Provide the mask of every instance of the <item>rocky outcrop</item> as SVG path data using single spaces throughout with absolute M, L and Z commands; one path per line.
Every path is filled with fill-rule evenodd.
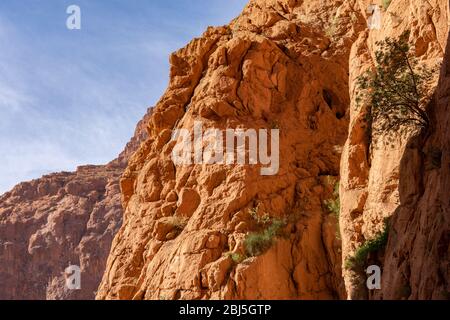
M 251 0 L 240 15 L 227 26 L 210 28 L 201 36 L 170 56 L 170 85 L 152 113 L 140 123 L 135 136 L 118 159 L 105 166 L 80 168 L 76 173 L 58 174 L 20 185 L 0 199 L 0 235 L 6 235 L 0 241 L 0 279 L 6 279 L 8 297 L 18 297 L 29 291 L 27 298 L 91 298 L 105 268 L 96 299 L 449 299 L 449 212 L 450 168 L 448 23 L 450 15 L 447 0 L 410 1 L 406 0 L 379 1 L 361 0 Z M 395 38 L 410 29 L 410 40 L 420 61 L 432 66 L 444 60 L 434 99 L 428 108 L 436 128 L 429 135 L 413 134 L 386 147 L 382 138 L 371 144 L 365 131 L 364 111 L 356 106 L 356 78 L 373 65 L 377 41 L 388 37 Z M 383 271 L 381 290 L 367 290 L 365 270 L 350 269 L 345 262 L 368 240 L 374 238 L 384 227 L 384 218 L 390 218 L 387 247 L 370 254 L 367 263 L 379 265 Z M 221 140 L 227 128 L 255 134 L 259 152 L 252 152 L 244 142 L 245 163 L 235 164 L 235 155 L 242 149 Z M 64 291 L 62 272 L 67 265 L 80 263 L 88 284 L 80 292 Z M 380 25 L 368 30 L 367 20 L 373 21 L 374 5 L 381 10 Z M 180 146 L 190 146 L 188 161 L 174 161 Z M 279 165 L 265 161 L 266 141 L 273 158 L 279 151 Z M 120 221 L 119 196 L 124 209 L 123 223 L 118 232 Z M 120 180 L 120 195 L 118 178 L 127 162 L 127 166 Z M 268 163 L 273 165 L 274 172 L 267 171 Z M 110 253 L 105 266 L 106 251 L 111 247 Z
M 349 259 L 365 241 L 375 237 L 384 228 L 384 218 L 391 218 L 388 244 L 384 253 L 372 254 L 370 264 L 379 265 L 383 270 L 381 290 L 367 292 L 365 271 L 343 270 L 349 299 L 444 299 L 449 297 L 449 200 L 448 120 L 448 75 L 445 70 L 448 63 L 448 52 L 445 59 L 439 88 L 436 93 L 436 98 L 429 111 L 437 121 L 436 130 L 424 144 L 423 137 L 415 135 L 386 146 L 381 138 L 370 147 L 364 133 L 364 111 L 355 105 L 356 89 L 356 78 L 373 65 L 376 41 L 389 37 L 396 38 L 407 29 L 411 31 L 410 40 L 421 63 L 432 66 L 442 61 L 447 42 L 449 16 L 448 1 L 410 1 L 394 0 L 384 13 L 381 29 L 363 32 L 353 45 L 350 61 L 350 90 L 351 98 L 349 135 L 344 148 L 341 166 L 341 230 L 343 242 L 343 260 Z
M 88 299 L 93 297 L 102 274 L 112 238 L 121 224 L 120 190 L 118 182 L 122 169 L 91 166 L 79 168 L 75 173 L 53 174 L 31 182 L 22 183 L 1 198 L 0 221 L 1 246 L 0 257 L 0 275 L 2 282 L 1 299 Z M 79 265 L 83 271 L 81 275 L 82 290 L 66 290 L 64 274 L 65 269 L 71 265 Z
M 367 24 L 373 3 L 369 1 L 263 1 L 253 0 L 229 26 L 208 29 L 205 34 L 171 56 L 171 80 L 149 123 L 150 137 L 132 158 L 121 182 L 126 220 L 115 238 L 97 299 L 244 299 L 405 298 L 445 298 L 448 282 L 448 205 L 447 120 L 448 101 L 445 88 L 439 90 L 436 110 L 440 128 L 426 145 L 443 152 L 441 169 L 424 170 L 420 164 L 425 161 L 411 138 L 398 142 L 391 148 L 370 148 L 363 132 L 362 113 L 355 108 L 355 86 L 357 76 L 372 66 L 376 40 L 398 36 L 408 28 L 418 56 L 424 63 L 433 64 L 442 59 L 448 35 L 448 7 L 445 0 L 423 2 L 399 0 L 384 3 L 380 30 L 368 30 Z M 280 129 L 280 170 L 275 176 L 261 176 L 258 165 L 174 165 L 171 153 L 181 140 L 174 130 L 184 128 L 194 131 L 199 120 L 205 128 Z M 391 231 L 385 255 L 369 257 L 384 268 L 382 291 L 367 292 L 364 275 L 340 267 L 365 241 L 374 237 L 382 228 L 384 217 L 391 217 Z M 282 236 L 276 235 L 270 246 L 249 255 L 248 238 L 261 230 L 260 221 L 264 217 L 270 221 L 284 221 Z M 340 231 L 342 238 L 342 257 L 340 238 L 335 234 L 336 222 L 324 204 L 332 196 L 332 185 L 340 178 Z M 194 140 L 194 148 L 206 145 L 206 141 Z
M 74 173 L 65 172 L 48 175 L 36 180 L 19 184 L 11 191 L 0 197 L 0 278 L 1 282 L 0 299 L 93 299 L 102 276 L 113 237 L 122 223 L 122 211 L 119 180 L 129 157 L 146 137 L 145 124 L 150 114 L 150 110 L 137 127 L 135 135 L 120 156 L 109 164 L 104 166 L 81 166 Z M 65 281 L 65 268 L 75 264 L 81 268 L 81 290 L 68 290 Z
M 208 29 L 201 38 L 195 40 L 171 56 L 170 85 L 157 106 L 149 124 L 150 137 L 132 158 L 121 182 L 125 210 L 124 223 L 114 240 L 107 266 L 97 297 L 101 299 L 331 299 L 345 297 L 341 275 L 340 241 L 336 235 L 336 218 L 324 209 L 324 201 L 330 197 L 339 172 L 340 150 L 346 139 L 349 117 L 348 62 L 351 45 L 366 24 L 360 10 L 353 1 L 337 1 L 331 4 L 318 1 L 250 1 L 243 13 L 228 26 Z M 193 129 L 196 121 L 201 121 L 204 128 L 280 129 L 280 171 L 274 176 L 261 176 L 260 165 L 175 165 L 172 159 L 174 129 Z M 245 240 L 251 232 L 258 232 L 258 220 L 266 215 L 272 220 L 285 220 L 286 225 L 267 251 L 252 255 L 246 254 Z M 340 23 L 332 21 L 336 14 Z
M 133 136 L 130 140 L 126 145 L 123 150 L 118 156 L 118 157 L 109 163 L 108 166 L 116 166 L 124 168 L 126 167 L 130 158 L 140 147 L 141 143 L 145 141 L 148 135 L 147 128 L 147 124 L 150 119 L 152 112 L 153 108 L 151 106 L 147 111 L 143 118 L 140 120 L 136 126 L 135 131 Z

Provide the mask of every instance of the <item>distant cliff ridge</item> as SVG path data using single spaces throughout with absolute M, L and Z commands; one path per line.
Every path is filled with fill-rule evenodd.
M 81 166 L 75 172 L 55 173 L 30 182 L 21 183 L 12 190 L 0 197 L 0 282 L 2 286 L 0 293 L 0 299 L 24 299 L 29 300 L 40 299 L 94 299 L 100 281 L 103 273 L 113 237 L 121 225 L 123 212 L 119 184 L 119 180 L 129 157 L 146 137 L 145 123 L 150 115 L 151 109 L 138 125 L 134 136 L 117 159 L 104 166 Z M 80 266 L 81 272 L 81 290 L 69 290 L 66 285 L 65 269 L 72 265 Z

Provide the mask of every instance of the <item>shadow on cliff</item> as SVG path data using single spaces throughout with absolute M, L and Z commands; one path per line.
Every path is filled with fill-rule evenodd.
M 406 147 L 400 163 L 399 174 L 399 193 L 400 205 L 392 217 L 390 223 L 389 239 L 384 255 L 381 259 L 383 267 L 382 284 L 381 290 L 369 293 L 369 297 L 373 299 L 450 299 L 449 273 L 450 211 L 450 114 L 449 110 L 450 92 L 450 37 L 447 42 L 446 50 L 440 74 L 439 84 L 434 94 L 434 98 L 429 107 L 429 112 L 435 127 L 429 134 L 422 133 L 410 139 Z

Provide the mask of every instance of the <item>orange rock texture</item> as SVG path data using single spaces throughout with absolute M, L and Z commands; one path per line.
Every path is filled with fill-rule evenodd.
M 113 237 L 122 223 L 122 211 L 119 180 L 129 157 L 146 137 L 145 124 L 151 112 L 138 124 L 135 135 L 117 159 L 104 166 L 82 166 L 72 173 L 67 172 L 52 174 L 30 182 L 21 183 L 12 190 L 0 197 L 0 299 L 93 299 L 102 276 Z M 71 265 L 78 265 L 81 269 L 81 290 L 68 290 L 65 281 L 65 269 Z
M 104 276 L 97 295 L 97 299 L 284 299 L 443 298 L 448 287 L 448 99 L 447 73 L 443 72 L 436 110 L 440 128 L 428 143 L 443 150 L 442 168 L 426 171 L 421 166 L 421 156 L 408 141 L 400 142 L 392 149 L 379 148 L 370 153 L 362 134 L 361 115 L 354 107 L 356 77 L 373 64 L 375 41 L 411 30 L 411 41 L 420 60 L 431 64 L 442 60 L 448 35 L 448 6 L 445 0 L 423 1 L 392 0 L 389 7 L 383 9 L 381 30 L 369 30 L 367 23 L 370 1 L 343 1 L 251 0 L 240 15 L 227 26 L 208 29 L 203 35 L 172 55 L 169 87 L 159 102 L 148 124 L 149 137 L 130 161 L 121 181 L 123 203 L 125 208 L 124 223 L 114 240 Z M 175 165 L 172 160 L 174 130 L 181 128 L 193 129 L 196 121 L 202 121 L 204 128 L 280 129 L 280 170 L 275 176 L 261 176 L 259 165 Z M 384 256 L 378 258 L 384 271 L 382 290 L 370 293 L 360 285 L 366 282 L 361 275 L 341 267 L 362 243 L 375 235 L 382 227 L 383 218 L 393 216 L 390 239 Z M 248 254 L 248 235 L 261 230 L 261 220 L 271 221 L 285 221 L 281 231 L 266 249 Z M 333 197 L 333 184 L 340 179 L 340 237 L 336 234 L 337 220 L 324 203 Z
M 0 277 L 7 285 L 0 298 L 48 298 L 151 299 L 449 299 L 450 187 L 450 95 L 449 0 L 412 1 L 408 0 L 377 1 L 365 0 L 250 0 L 242 13 L 227 26 L 208 28 L 204 34 L 170 56 L 170 80 L 168 88 L 156 106 L 138 126 L 135 136 L 121 155 L 107 166 L 83 167 L 73 173 L 55 174 L 17 187 L 0 198 Z M 382 138 L 369 146 L 364 127 L 364 112 L 356 106 L 357 77 L 374 65 L 376 41 L 397 36 L 410 29 L 410 41 L 420 62 L 432 66 L 442 63 L 429 111 L 436 128 L 428 136 L 413 134 L 387 147 Z M 175 162 L 172 154 L 182 140 L 176 129 L 188 129 L 192 136 L 198 122 L 206 129 L 268 130 L 279 130 L 279 171 L 273 175 L 261 175 L 264 164 L 251 164 L 252 152 L 246 164 L 183 164 Z M 388 243 L 383 249 L 368 255 L 368 263 L 380 266 L 382 271 L 381 290 L 367 290 L 365 270 L 353 270 L 345 264 L 366 241 L 375 237 L 383 228 L 384 218 L 390 218 Z M 65 291 L 62 271 L 69 264 L 81 264 L 86 283 L 79 292 Z M 379 27 L 369 28 L 367 21 L 373 18 L 373 5 L 377 5 L 381 18 Z M 193 150 L 209 146 L 209 139 L 193 139 Z
M 208 29 L 202 36 L 171 56 L 170 85 L 157 105 L 149 124 L 150 137 L 132 158 L 121 182 L 125 210 L 124 223 L 114 240 L 106 271 L 97 298 L 105 299 L 332 299 L 345 297 L 341 273 L 340 242 L 336 234 L 336 218 L 323 208 L 324 201 L 330 197 L 339 172 L 340 150 L 346 139 L 349 117 L 348 63 L 351 45 L 365 26 L 364 19 L 354 2 L 344 1 L 327 4 L 323 1 L 250 1 L 241 15 L 228 26 Z M 276 176 L 261 176 L 259 165 L 174 165 L 171 154 L 175 143 L 170 139 L 175 128 L 193 129 L 194 121 L 202 121 L 204 128 L 280 129 L 280 169 Z M 252 211 L 261 217 L 286 220 L 282 234 L 266 252 L 253 256 L 246 254 L 245 240 L 248 233 L 259 230 Z M 333 14 L 341 17 L 341 23 L 333 25 Z M 186 221 L 180 228 L 179 220 Z
M 444 299 L 449 298 L 449 248 L 450 226 L 449 222 L 448 153 L 449 141 L 448 124 L 449 118 L 448 107 L 448 71 L 449 52 L 443 60 L 447 45 L 449 29 L 449 18 L 448 1 L 409 1 L 395 0 L 384 13 L 381 28 L 362 32 L 352 47 L 350 62 L 350 94 L 351 98 L 349 136 L 344 147 L 341 168 L 341 206 L 340 223 L 343 243 L 342 248 L 344 262 L 366 241 L 375 237 L 384 227 L 383 219 L 391 217 L 389 242 L 384 254 L 372 257 L 373 263 L 383 268 L 382 290 L 367 291 L 365 274 L 343 269 L 349 299 Z M 420 143 L 421 137 L 413 136 L 386 146 L 383 139 L 379 139 L 375 144 L 369 147 L 364 131 L 364 112 L 356 107 L 356 78 L 373 65 L 376 41 L 389 37 L 396 38 L 406 30 L 411 30 L 410 41 L 420 62 L 432 67 L 443 61 L 440 85 L 437 90 L 435 101 L 429 108 L 437 129 L 425 143 Z

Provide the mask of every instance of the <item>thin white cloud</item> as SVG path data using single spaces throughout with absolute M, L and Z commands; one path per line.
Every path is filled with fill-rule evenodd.
M 1 169 L 0 194 L 10 189 L 19 182 L 28 181 L 32 179 L 37 178 L 46 173 L 64 171 L 73 171 L 79 163 L 79 159 L 72 158 L 66 156 L 63 150 L 53 143 L 44 141 L 38 144 L 34 143 L 25 143 L 21 140 L 20 143 L 13 143 L 6 145 L 2 143 L 0 147 L 0 151 L 2 155 L 2 166 L 7 169 Z
M 19 91 L 14 88 L 10 87 L 6 84 L 0 82 L 0 109 L 8 109 L 12 112 L 17 112 L 21 110 L 24 106 L 32 102 L 32 98 L 25 93 Z

